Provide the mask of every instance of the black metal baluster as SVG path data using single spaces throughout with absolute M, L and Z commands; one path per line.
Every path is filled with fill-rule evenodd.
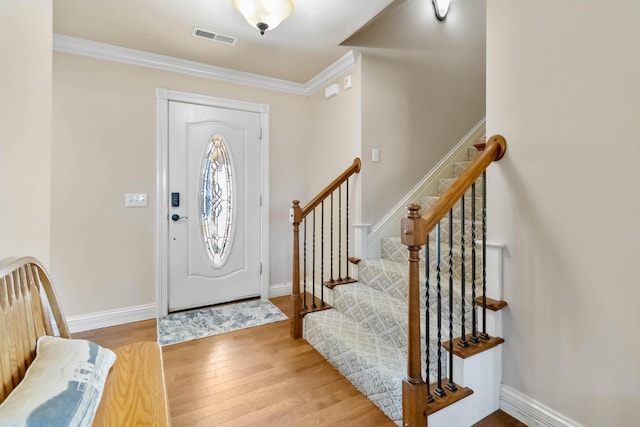
M 436 226 L 436 279 L 437 283 L 436 287 L 437 291 L 437 377 L 437 386 L 433 393 L 440 398 L 446 395 L 446 393 L 442 387 L 442 337 L 441 333 L 442 323 L 441 289 L 441 267 L 440 244 L 440 225 L 439 222 Z
M 341 199 L 342 201 L 342 186 L 339 186 L 338 191 L 338 199 L 339 197 L 338 206 L 339 213 L 338 218 L 339 222 L 338 227 L 338 274 L 338 281 L 341 282 L 342 280 L 342 274 L 341 270 L 342 262 L 342 207 Z
M 426 355 L 426 372 L 427 394 L 427 403 L 433 403 L 434 399 L 430 391 L 430 379 L 429 375 L 430 369 L 430 311 L 429 313 L 430 305 L 430 298 L 429 294 L 430 286 L 430 268 L 429 245 L 429 235 L 427 233 L 425 247 L 425 266 L 426 264 L 425 273 L 425 309 L 426 307 L 425 325 L 426 339 L 425 337 Z
M 472 343 L 476 344 L 479 342 L 479 338 L 477 334 L 477 314 L 476 293 L 476 184 L 474 180 L 471 187 L 472 213 L 471 212 L 472 220 L 471 230 L 472 250 L 472 308 L 472 333 L 470 339 Z
M 312 284 L 311 282 L 312 290 L 312 309 L 317 307 L 315 300 L 315 277 L 316 267 L 315 269 L 316 261 L 316 208 L 313 211 L 313 228 L 312 251 L 312 255 L 313 259 L 312 264 Z
M 465 226 L 465 195 L 463 194 L 461 201 L 461 209 L 460 213 L 461 219 L 461 265 L 460 269 L 461 273 L 461 291 L 462 295 L 461 308 L 461 338 L 458 345 L 465 348 L 469 345 L 466 339 L 465 314 L 465 300 L 466 296 L 465 285 L 466 276 L 465 261 L 465 235 L 466 231 Z
M 345 260 L 346 275 L 345 279 L 346 281 L 351 279 L 349 275 L 349 230 L 350 226 L 349 219 L 349 181 L 348 178 L 345 184 L 346 188 L 346 234 Z
M 453 209 L 450 209 L 449 214 L 449 341 L 450 345 L 449 354 L 449 370 L 448 383 L 446 386 L 448 390 L 455 392 L 457 388 L 454 382 L 453 361 L 453 280 L 454 265 L 453 254 L 453 242 L 454 238 L 453 219 Z
M 320 261 L 321 267 L 321 284 L 320 288 L 321 292 L 321 306 L 325 306 L 324 297 L 324 265 L 325 261 L 324 254 L 324 199 L 321 204 L 321 257 Z
M 487 340 L 491 337 L 487 334 L 486 321 L 486 246 L 486 237 L 487 232 L 486 221 L 486 169 L 482 175 L 482 302 L 483 324 L 483 329 L 480 335 L 481 339 Z
M 334 233 L 334 228 L 333 224 L 334 216 L 334 196 L 333 198 L 334 191 L 331 194 L 331 202 L 330 207 L 331 205 L 330 226 L 330 247 L 331 245 L 330 252 L 330 282 L 333 283 L 335 282 L 333 269 L 334 265 L 334 239 L 333 241 Z
M 304 232 L 303 255 L 303 273 L 304 277 L 303 282 L 303 309 L 306 310 L 308 309 L 306 296 L 307 294 L 307 221 L 305 217 L 304 222 Z

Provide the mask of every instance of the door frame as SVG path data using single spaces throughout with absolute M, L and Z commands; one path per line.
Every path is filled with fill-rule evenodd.
M 157 126 L 157 164 L 156 253 L 156 290 L 157 312 L 158 316 L 167 316 L 169 304 L 168 298 L 169 290 L 169 235 L 168 231 L 169 197 L 168 167 L 169 163 L 168 147 L 169 102 L 174 101 L 207 106 L 260 113 L 261 134 L 260 150 L 261 162 L 261 184 L 260 188 L 262 201 L 261 218 L 261 271 L 260 280 L 261 298 L 268 298 L 269 294 L 269 166 L 269 122 L 270 106 L 266 104 L 260 104 L 196 94 L 169 90 L 164 88 L 156 88 Z

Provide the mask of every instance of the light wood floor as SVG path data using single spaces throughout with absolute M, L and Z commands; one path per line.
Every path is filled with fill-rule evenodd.
M 333 426 L 390 427 L 394 425 L 377 407 L 361 394 L 304 340 L 292 340 L 289 335 L 289 322 L 285 321 L 165 347 L 163 351 L 166 384 L 173 427 L 190 426 Z M 113 348 L 135 341 L 156 340 L 156 321 L 150 320 L 125 325 L 74 334 L 74 338 L 88 339 L 106 347 Z M 519 427 L 524 425 L 509 423 L 515 420 L 509 417 L 504 421 L 502 415 L 498 414 L 495 424 L 491 419 L 483 420 L 479 426 Z M 291 306 L 289 296 L 271 299 L 289 317 Z

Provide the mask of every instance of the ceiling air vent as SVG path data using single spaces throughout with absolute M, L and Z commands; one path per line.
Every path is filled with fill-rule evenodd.
M 195 37 L 217 42 L 229 45 L 235 45 L 237 41 L 236 37 L 226 35 L 218 33 L 197 27 L 193 27 L 192 35 Z

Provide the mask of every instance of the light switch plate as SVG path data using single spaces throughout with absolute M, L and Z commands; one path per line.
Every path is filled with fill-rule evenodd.
M 350 75 L 348 75 L 344 78 L 343 85 L 344 90 L 347 90 L 351 88 L 352 86 L 352 76 Z
M 126 193 L 125 196 L 125 207 L 148 207 L 148 198 L 146 193 Z
M 372 162 L 379 162 L 380 160 L 380 156 L 379 149 L 377 148 L 373 148 L 372 151 Z

